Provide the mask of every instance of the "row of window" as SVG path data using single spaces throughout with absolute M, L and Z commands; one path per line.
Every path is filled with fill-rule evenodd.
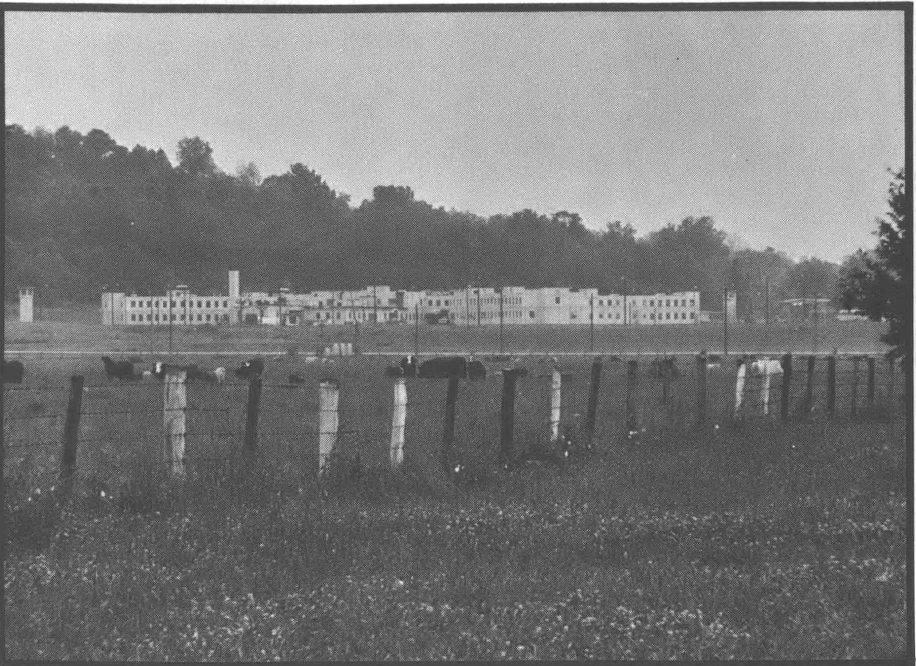
M 145 315 L 132 313 L 130 316 L 130 322 L 138 323 L 143 321 L 156 323 L 169 321 L 168 316 L 164 314 L 160 316 L 159 314 L 152 315 L 148 314 Z M 223 315 L 211 314 L 196 314 L 196 322 L 229 322 L 229 315 Z M 171 314 L 171 321 L 176 322 L 185 322 L 185 314 Z M 195 321 L 195 314 L 189 314 L 187 320 L 189 323 Z
M 129 299 L 129 305 L 131 308 L 144 307 L 169 307 L 167 299 Z M 220 306 L 220 300 L 197 299 L 196 307 L 201 308 L 219 307 L 228 308 L 229 304 L 228 299 L 223 299 Z M 171 301 L 171 307 L 195 307 L 195 301 L 192 299 L 188 301 Z

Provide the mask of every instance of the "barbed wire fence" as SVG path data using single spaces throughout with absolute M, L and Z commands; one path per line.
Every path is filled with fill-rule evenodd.
M 136 494 L 137 486 L 180 482 L 204 489 L 236 484 L 255 459 L 269 477 L 264 481 L 302 492 L 319 486 L 322 478 L 341 481 L 370 469 L 395 469 L 407 462 L 434 476 L 466 481 L 529 459 L 553 462 L 619 441 L 637 445 L 689 430 L 803 419 L 818 414 L 834 419 L 859 418 L 876 410 L 900 411 L 903 380 L 893 363 L 881 357 L 858 355 L 769 355 L 780 371 L 762 375 L 748 358 L 742 384 L 735 356 L 670 354 L 662 356 L 531 357 L 483 356 L 489 371 L 481 381 L 386 378 L 380 364 L 350 358 L 333 365 L 310 364 L 308 376 L 291 376 L 288 382 L 263 380 L 211 382 L 188 380 L 185 374 L 170 374 L 163 380 L 109 381 L 73 375 L 68 385 L 4 384 L 3 431 L 8 514 L 50 498 L 81 498 L 99 502 L 125 488 Z

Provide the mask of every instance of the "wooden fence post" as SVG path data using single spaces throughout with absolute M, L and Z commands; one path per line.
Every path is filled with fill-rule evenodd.
M 859 375 L 859 356 L 853 356 L 853 372 L 851 394 L 851 408 L 850 413 L 853 418 L 857 416 L 857 398 Z
M 830 355 L 827 359 L 827 378 L 826 401 L 826 412 L 831 415 L 835 413 L 836 379 L 836 355 Z
M 786 421 L 789 419 L 789 411 L 792 369 L 792 357 L 791 353 L 785 353 L 782 358 L 782 377 L 780 414 L 781 420 Z
M 506 467 L 514 463 L 514 411 L 517 373 L 511 369 L 502 369 L 503 381 L 501 408 L 501 436 L 499 458 L 500 465 Z
M 63 434 L 60 473 L 61 492 L 64 497 L 69 496 L 72 492 L 78 441 L 78 434 L 81 412 L 82 395 L 84 388 L 84 376 L 76 375 L 71 377 L 69 398 Z
M 550 426 L 550 443 L 554 444 L 558 441 L 562 407 L 562 375 L 559 368 L 554 367 L 552 372 L 551 393 Z
M 896 363 L 894 358 L 888 357 L 888 401 L 892 409 L 895 396 L 895 369 Z
M 405 441 L 406 418 L 408 401 L 406 380 L 403 376 L 395 379 L 394 386 L 393 411 L 390 446 L 390 465 L 392 469 L 397 469 L 403 464 L 403 450 Z
M 166 372 L 163 384 L 164 406 L 163 412 L 164 424 L 164 459 L 168 466 L 170 476 L 174 479 L 179 479 L 185 476 L 184 462 L 186 427 L 186 402 L 187 370 Z
M 589 393 L 589 398 L 586 417 L 586 425 L 585 442 L 588 449 L 592 449 L 596 422 L 597 408 L 597 402 L 602 366 L 602 361 L 600 357 L 596 357 L 593 362 L 591 372 L 591 379 Z
M 257 432 L 259 411 L 262 382 L 260 375 L 256 375 L 250 379 L 248 397 L 246 409 L 246 422 L 244 442 L 245 448 L 245 453 L 248 455 L 254 454 L 257 448 Z
M 704 424 L 706 420 L 707 381 L 707 358 L 704 352 L 696 356 L 697 372 L 697 395 L 696 399 L 697 405 L 697 420 L 700 425 Z
M 626 427 L 628 435 L 635 432 L 638 428 L 638 423 L 635 405 L 635 395 L 638 382 L 638 360 L 629 360 L 627 366 L 626 399 L 625 409 L 626 417 Z
M 443 430 L 443 441 L 441 455 L 441 466 L 447 477 L 451 472 L 451 458 L 452 446 L 454 439 L 455 426 L 456 406 L 459 382 L 458 378 L 449 378 L 447 387 L 445 411 Z
M 807 357 L 807 372 L 806 391 L 803 406 L 803 411 L 808 413 L 812 409 L 813 403 L 813 386 L 816 361 L 816 357 L 812 354 Z
M 339 423 L 338 407 L 339 403 L 339 385 L 335 379 L 321 379 L 319 385 L 319 477 L 325 473 L 327 464 L 337 440 Z
M 875 361 L 874 357 L 868 357 L 867 362 L 867 390 L 866 395 L 867 405 L 869 409 L 874 408 L 875 384 Z

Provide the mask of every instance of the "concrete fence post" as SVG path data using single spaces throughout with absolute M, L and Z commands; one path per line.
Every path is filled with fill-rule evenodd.
M 600 357 L 596 357 L 593 362 L 591 372 L 591 379 L 589 393 L 589 398 L 586 417 L 586 428 L 585 439 L 586 447 L 590 449 L 593 445 L 594 434 L 596 425 L 597 407 L 597 402 L 602 366 L 602 361 Z
M 441 456 L 441 465 L 443 470 L 447 476 L 450 475 L 452 447 L 454 439 L 456 415 L 456 408 L 459 380 L 456 378 L 449 378 L 447 387 L 446 396 L 445 412 L 443 428 L 443 438 Z
M 322 379 L 319 383 L 319 476 L 324 475 L 330 457 L 332 453 L 338 437 L 339 417 L 338 409 L 339 403 L 339 386 L 337 381 L 333 379 Z
M 177 371 L 167 371 L 163 384 L 164 449 L 163 455 L 169 471 L 169 475 L 174 479 L 179 479 L 185 476 L 184 460 L 186 440 L 187 373 L 184 369 Z
M 559 432 L 562 408 L 562 375 L 559 368 L 554 367 L 552 372 L 550 414 L 550 443 L 555 444 L 559 439 Z
M 736 420 L 740 419 L 741 415 L 747 371 L 748 362 L 745 358 L 739 366 L 737 372 L 735 389 L 734 418 Z
M 81 412 L 82 395 L 84 388 L 84 376 L 76 375 L 71 377 L 70 391 L 63 434 L 60 473 L 61 492 L 64 497 L 69 496 L 72 492 L 74 474 L 75 470 L 78 440 L 78 435 Z
M 400 377 L 395 379 L 394 385 L 393 410 L 390 446 L 390 465 L 392 469 L 397 469 L 403 464 L 403 450 L 405 443 L 405 434 L 408 400 L 406 378 Z

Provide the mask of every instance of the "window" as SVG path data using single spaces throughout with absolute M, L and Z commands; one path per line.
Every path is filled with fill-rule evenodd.
M 691 312 L 690 315 L 690 319 L 695 319 L 695 313 Z
M 436 306 L 441 306 L 441 300 L 437 299 L 436 302 Z
M 136 321 L 136 316 L 135 314 L 131 314 L 131 321 Z
M 433 304 L 433 300 L 431 299 L 429 299 L 428 303 L 431 307 Z
M 529 311 L 529 314 L 530 318 L 535 318 L 535 311 Z
M 620 315 L 620 313 L 617 313 L 615 318 L 618 320 L 621 318 Z
M 316 313 L 316 320 L 320 320 L 321 316 L 321 313 Z
M 555 299 L 555 303 L 558 304 L 560 303 L 560 298 L 558 295 Z
M 603 314 L 601 313 L 600 312 L 598 316 L 600 320 L 602 317 L 603 319 Z
M 650 300 L 649 303 L 650 307 L 654 307 L 654 300 Z
M 669 320 L 670 320 L 671 316 L 671 314 L 670 313 L 666 313 L 666 317 L 665 318 Z
M 152 321 L 152 315 L 148 314 L 146 316 L 147 323 L 148 322 Z
M 687 299 L 682 299 L 682 306 L 687 306 Z
M 695 299 L 690 299 L 690 306 L 695 306 Z
M 665 307 L 669 307 L 670 305 L 670 301 L 671 300 L 667 299 L 665 301 Z
M 655 320 L 655 315 L 656 314 L 652 313 L 650 315 L 650 320 Z

